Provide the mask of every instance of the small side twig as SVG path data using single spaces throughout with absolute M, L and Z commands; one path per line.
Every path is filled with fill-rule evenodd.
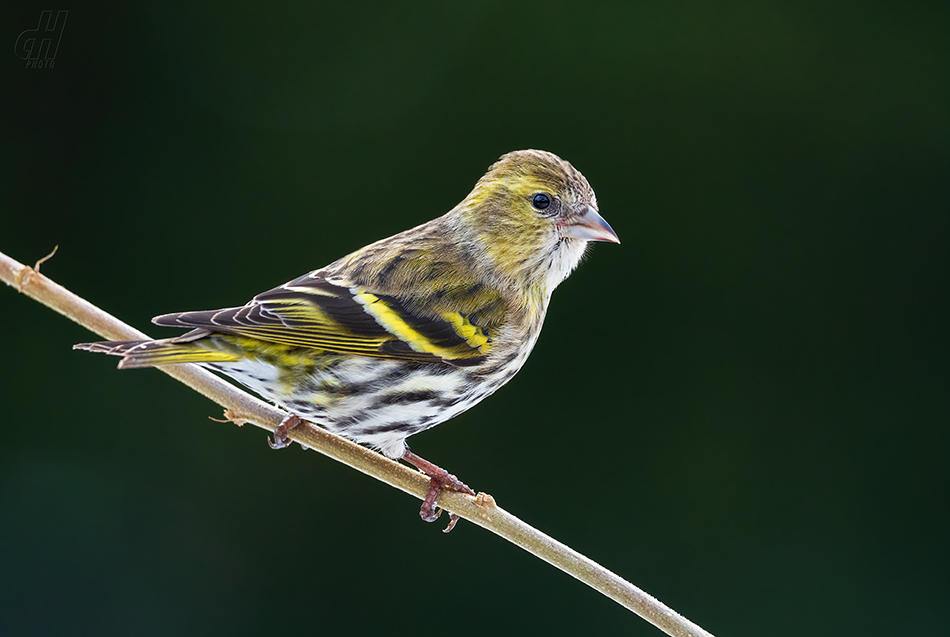
M 713 637 L 709 633 L 635 586 L 588 558 L 530 526 L 498 506 L 490 495 L 480 493 L 475 497 L 444 491 L 439 502 L 445 509 L 506 539 L 583 582 L 632 611 L 667 634 L 676 637 Z M 37 261 L 35 269 L 28 267 L 0 252 L 0 279 L 20 292 L 47 306 L 104 338 L 115 340 L 140 340 L 148 337 L 69 291 L 38 272 L 39 265 L 54 254 Z M 300 425 L 292 430 L 290 437 L 301 444 L 422 499 L 428 489 L 428 478 L 402 465 L 317 427 Z M 277 428 L 284 416 L 282 412 L 193 364 L 175 364 L 157 368 L 223 406 L 226 420 L 239 424 L 250 423 L 270 431 Z
M 50 259 L 55 255 L 57 251 L 59 246 L 57 244 L 48 255 L 37 260 L 34 265 L 33 269 L 37 274 L 40 272 L 40 268 L 42 264 Z

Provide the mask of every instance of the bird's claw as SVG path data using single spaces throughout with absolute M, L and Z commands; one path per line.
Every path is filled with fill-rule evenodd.
M 433 522 L 439 518 L 443 509 L 436 504 L 443 489 L 463 493 L 474 496 L 475 492 L 455 476 L 440 468 L 432 465 L 436 469 L 429 474 L 430 480 L 427 492 L 420 510 L 420 517 L 427 522 Z M 454 528 L 459 518 L 458 514 L 450 513 L 450 520 L 443 532 L 448 533 Z
M 268 437 L 268 444 L 271 449 L 281 449 L 289 446 L 292 442 L 288 436 L 288 432 L 304 421 L 295 415 L 288 415 L 273 432 L 273 440 Z

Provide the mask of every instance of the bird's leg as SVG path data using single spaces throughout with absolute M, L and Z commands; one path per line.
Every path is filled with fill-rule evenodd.
M 274 430 L 273 441 L 268 437 L 268 445 L 273 449 L 281 449 L 290 445 L 292 441 L 287 437 L 288 432 L 304 421 L 297 416 L 291 414 L 284 418 L 280 425 Z
M 459 492 L 475 496 L 475 492 L 456 477 L 445 470 L 413 453 L 407 448 L 401 459 L 414 466 L 430 478 L 428 490 L 420 511 L 421 518 L 428 522 L 433 522 L 441 515 L 442 509 L 435 505 L 443 489 Z M 459 518 L 452 512 L 448 526 L 442 531 L 448 533 L 453 529 Z

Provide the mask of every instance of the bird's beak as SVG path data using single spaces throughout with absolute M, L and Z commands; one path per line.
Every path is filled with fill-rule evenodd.
M 602 216 L 591 206 L 584 204 L 578 208 L 573 218 L 560 228 L 563 235 L 587 241 L 599 241 L 610 242 L 619 244 L 620 240 L 616 233 Z

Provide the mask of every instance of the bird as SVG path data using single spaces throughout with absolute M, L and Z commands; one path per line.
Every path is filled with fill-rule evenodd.
M 444 489 L 475 495 L 474 491 L 451 473 L 411 452 L 405 439 L 459 415 L 498 390 L 520 370 L 537 342 L 554 289 L 577 267 L 591 242 L 620 242 L 617 234 L 600 214 L 596 197 L 587 179 L 568 162 L 548 151 L 524 150 L 503 154 L 460 203 L 440 217 L 363 247 L 334 262 L 253 297 L 246 305 L 216 310 L 176 312 L 155 317 L 152 322 L 161 326 L 191 329 L 182 335 L 157 340 L 80 343 L 74 348 L 120 356 L 119 369 L 194 363 L 230 378 L 288 412 L 274 434 L 273 449 L 287 446 L 289 431 L 305 420 L 417 468 L 431 480 L 419 515 L 429 523 L 439 517 L 438 497 Z M 452 513 L 446 533 L 454 527 L 458 517 Z

